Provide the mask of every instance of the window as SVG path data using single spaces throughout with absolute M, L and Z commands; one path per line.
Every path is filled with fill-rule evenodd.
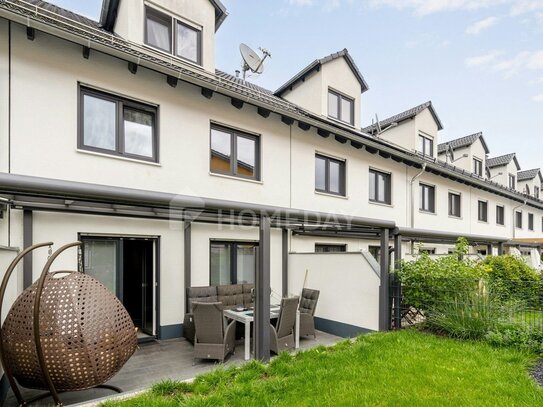
M 376 170 L 370 169 L 369 174 L 369 197 L 370 201 L 376 202 L 380 203 L 391 204 L 391 174 L 382 172 Z
M 522 213 L 521 211 L 517 211 L 515 214 L 515 224 L 516 228 L 522 229 Z
M 478 201 L 478 220 L 484 222 L 488 222 L 488 203 L 485 201 Z
M 436 187 L 420 183 L 419 186 L 420 193 L 419 200 L 419 209 L 424 212 L 435 213 L 435 188 Z
M 508 179 L 508 185 L 510 189 L 515 189 L 516 185 L 516 179 L 515 175 L 509 174 Z
M 146 8 L 145 43 L 153 47 L 201 65 L 201 30 L 197 29 L 167 15 L 149 7 Z
M 422 135 L 419 135 L 419 152 L 423 154 L 425 156 L 433 157 L 433 139 L 430 138 Z
M 504 213 L 504 206 L 497 205 L 496 208 L 496 224 L 500 225 L 504 225 L 505 218 Z
M 540 188 L 536 186 L 534 188 L 534 197 L 538 199 L 539 199 L 540 195 Z
M 346 252 L 347 250 L 347 245 L 345 244 L 322 244 L 316 243 L 315 246 L 315 252 L 318 253 L 323 253 L 342 252 Z
M 93 90 L 81 87 L 80 92 L 79 133 L 78 148 L 87 150 L 157 162 L 157 107 L 143 104 Z
M 328 115 L 331 117 L 350 124 L 353 125 L 354 123 L 354 100 L 329 89 L 328 94 Z
M 458 217 L 462 216 L 461 215 L 461 195 L 457 193 L 449 192 L 448 196 L 449 206 L 449 216 Z
M 256 253 L 258 245 L 256 243 L 236 242 L 218 242 L 214 241 L 210 243 L 210 286 L 233 284 L 251 284 L 255 283 L 256 258 Z
M 436 253 L 436 249 L 434 248 L 426 248 L 422 247 L 420 248 L 419 249 L 419 254 L 423 254 L 424 253 L 430 255 L 435 255 Z
M 534 215 L 531 213 L 529 213 L 528 216 L 528 229 L 531 231 L 535 230 L 534 229 Z
M 475 158 L 473 160 L 473 173 L 481 177 L 483 176 L 483 164 L 482 160 Z
M 210 166 L 211 172 L 235 176 L 237 177 L 260 180 L 259 161 L 259 137 L 216 125 L 211 125 L 211 143 Z
M 339 195 L 345 196 L 345 162 L 343 161 L 316 154 L 315 159 L 315 187 L 316 191 Z

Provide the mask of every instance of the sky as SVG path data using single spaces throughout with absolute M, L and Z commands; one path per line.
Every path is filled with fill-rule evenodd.
M 444 126 L 439 135 L 441 142 L 482 131 L 492 156 L 515 152 L 523 169 L 543 167 L 543 4 L 543 0 L 266 0 L 222 0 L 230 14 L 216 34 L 216 68 L 232 73 L 241 67 L 239 44 L 246 43 L 254 49 L 267 48 L 273 56 L 267 61 L 263 75 L 249 77 L 250 81 L 272 90 L 276 89 L 312 61 L 345 48 L 349 50 L 370 88 L 362 97 L 362 125 L 369 125 L 376 114 L 383 119 L 422 103 L 431 100 Z M 95 19 L 99 16 L 101 0 L 49 0 L 61 6 Z

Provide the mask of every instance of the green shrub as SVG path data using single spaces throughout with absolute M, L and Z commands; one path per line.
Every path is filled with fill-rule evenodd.
M 501 256 L 489 256 L 482 262 L 490 268 L 487 277 L 489 291 L 493 300 L 503 303 L 517 303 L 525 305 L 532 305 L 540 303 L 542 285 L 541 282 L 541 277 L 534 269 L 527 265 L 523 259 L 512 255 L 503 255 Z
M 485 335 L 485 340 L 489 343 L 496 346 L 505 346 L 518 348 L 532 351 L 543 354 L 543 331 L 541 327 L 537 327 L 514 324 L 498 324 Z

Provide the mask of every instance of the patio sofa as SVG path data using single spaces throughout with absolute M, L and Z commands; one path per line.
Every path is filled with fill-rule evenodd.
M 184 318 L 183 327 L 183 335 L 188 341 L 194 344 L 195 331 L 193 314 L 192 313 L 192 304 L 195 302 L 202 302 L 206 303 L 213 302 L 221 302 L 225 309 L 242 305 L 245 307 L 250 307 L 254 306 L 252 299 L 251 291 L 254 287 L 254 284 L 237 284 L 233 285 L 208 286 L 200 287 L 189 287 L 186 291 L 188 307 L 187 312 Z

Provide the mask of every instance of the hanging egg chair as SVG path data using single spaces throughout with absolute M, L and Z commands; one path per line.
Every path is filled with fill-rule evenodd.
M 0 354 L 5 373 L 20 405 L 27 405 L 16 383 L 27 388 L 45 390 L 49 392 L 37 398 L 52 396 L 57 405 L 62 405 L 57 393 L 83 390 L 95 387 L 107 388 L 120 392 L 117 388 L 103 384 L 116 374 L 136 350 L 137 344 L 136 330 L 130 316 L 118 298 L 99 281 L 84 273 L 73 271 L 49 271 L 54 260 L 64 251 L 82 243 L 76 242 L 62 247 L 50 256 L 39 279 L 21 293 L 12 306 L 0 330 Z M 52 241 L 28 247 L 15 258 L 6 272 L 0 288 L 0 312 L 8 280 L 18 262 L 27 254 L 40 247 L 51 246 Z

